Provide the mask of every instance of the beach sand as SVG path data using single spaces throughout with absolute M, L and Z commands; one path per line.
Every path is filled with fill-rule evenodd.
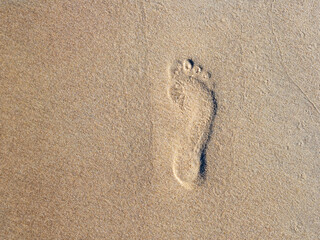
M 216 1 L 202 0 L 181 2 L 172 0 L 154 1 L 33 1 L 13 0 L 0 2 L 0 239 L 237 239 L 320 239 L 320 28 L 320 3 L 313 1 Z

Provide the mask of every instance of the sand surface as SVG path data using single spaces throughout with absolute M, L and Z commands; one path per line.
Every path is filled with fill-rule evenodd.
M 0 0 L 0 239 L 253 239 L 320 239 L 320 3 L 316 1 L 216 1 L 203 0 L 181 1 L 168 0 L 128 1 L 42 1 Z

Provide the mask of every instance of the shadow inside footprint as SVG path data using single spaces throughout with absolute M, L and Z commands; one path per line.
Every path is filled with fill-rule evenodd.
M 205 180 L 206 176 L 206 164 L 207 166 L 206 157 L 206 153 L 207 145 L 210 140 L 213 130 L 213 124 L 216 114 L 217 116 L 218 106 L 217 101 L 215 97 L 215 95 L 213 91 L 211 91 L 212 98 L 213 104 L 213 114 L 209 130 L 208 138 L 204 146 L 203 150 L 201 154 L 200 161 L 200 165 L 199 174 L 201 179 L 204 180 Z

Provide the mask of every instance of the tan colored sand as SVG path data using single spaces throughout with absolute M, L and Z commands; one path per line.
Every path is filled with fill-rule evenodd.
M 320 239 L 320 53 L 320 4 L 316 1 L 180 1 L 37 1 L 11 1 L 0 2 L 0 219 L 0 239 L 233 239 Z M 186 190 L 173 175 L 172 166 L 177 138 L 186 133 L 181 131 L 184 121 L 177 117 L 178 108 L 167 94 L 171 79 L 170 71 L 173 62 L 192 59 L 211 72 L 217 106 L 211 136 L 207 146 L 205 179 L 192 190 Z

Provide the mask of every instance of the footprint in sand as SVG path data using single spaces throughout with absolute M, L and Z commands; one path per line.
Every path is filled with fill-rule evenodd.
M 201 156 L 205 149 L 208 140 L 215 111 L 214 97 L 212 89 L 211 74 L 198 65 L 195 65 L 193 61 L 189 59 L 182 62 L 177 62 L 170 71 L 172 76 L 168 93 L 176 107 L 181 128 L 178 130 L 176 144 L 174 144 L 173 167 L 173 172 L 175 177 L 181 185 L 188 189 L 192 189 L 200 183 L 201 179 L 200 169 L 201 167 Z

